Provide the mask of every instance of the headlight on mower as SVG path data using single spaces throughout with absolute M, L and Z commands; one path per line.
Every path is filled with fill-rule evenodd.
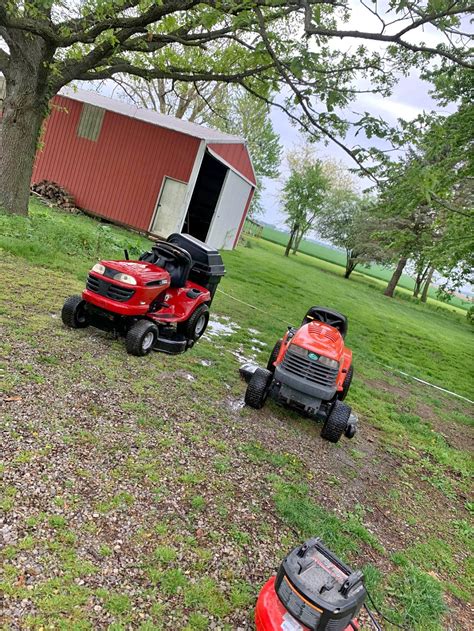
M 292 342 L 290 347 L 292 352 L 295 354 L 305 357 L 307 357 L 309 351 L 305 348 L 300 346 Z
M 96 263 L 93 267 L 91 271 L 95 272 L 99 274 L 104 274 L 105 270 L 105 266 L 104 265 L 100 263 Z
M 133 277 L 127 274 L 123 273 L 116 273 L 118 274 L 114 275 L 114 280 L 116 280 L 120 282 L 132 285 L 136 285 L 137 283 L 136 279 Z
M 329 368 L 334 369 L 338 369 L 339 367 L 339 362 L 337 362 L 337 361 L 324 356 L 320 356 L 318 362 L 323 365 Z

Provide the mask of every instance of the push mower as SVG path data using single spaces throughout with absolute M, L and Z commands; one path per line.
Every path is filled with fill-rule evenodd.
M 125 337 L 126 352 L 138 356 L 147 355 L 152 349 L 170 354 L 182 353 L 192 346 L 203 334 L 209 321 L 209 309 L 219 282 L 225 271 L 219 252 L 188 234 L 173 234 L 165 241 L 158 241 L 136 261 L 129 260 L 125 251 L 126 260 L 97 262 L 91 269 L 82 296 L 74 295 L 66 300 L 62 309 L 62 320 L 65 325 L 74 328 L 83 328 L 89 325 Z
M 359 629 L 357 617 L 367 595 L 361 571 L 353 571 L 330 551 L 319 538 L 313 538 L 293 550 L 282 563 L 276 576 L 269 579 L 262 589 L 258 598 L 255 614 L 256 626 L 257 631 L 330 631 L 354 631 Z
M 325 421 L 321 433 L 322 437 L 332 442 L 337 442 L 344 433 L 347 438 L 352 438 L 356 431 L 356 420 L 349 407 L 343 402 L 349 390 L 353 376 L 352 359 L 352 351 L 344 345 L 344 340 L 348 326 L 347 318 L 342 314 L 327 308 L 315 306 L 309 309 L 299 328 L 290 327 L 284 337 L 276 343 L 268 362 L 266 369 L 254 367 L 250 372 L 241 371 L 248 382 L 244 403 L 256 409 L 262 408 L 268 396 L 285 405 L 309 417 Z

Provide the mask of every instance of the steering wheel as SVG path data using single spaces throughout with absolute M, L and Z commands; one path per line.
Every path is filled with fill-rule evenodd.
M 347 330 L 347 324 L 344 318 L 339 314 L 328 309 L 314 307 L 309 309 L 304 319 L 302 324 L 306 324 L 310 321 L 318 321 L 337 329 L 341 334 L 344 337 Z
M 344 323 L 342 319 L 336 316 L 331 315 L 326 312 L 322 311 L 323 312 L 317 312 L 318 317 L 322 322 L 327 324 L 335 328 L 340 329 L 340 327 L 344 325 Z
M 192 261 L 190 254 L 187 251 L 180 247 L 166 242 L 157 242 L 151 249 L 158 255 L 171 262 L 174 261 L 178 262 L 183 261 L 186 263 L 191 263 Z

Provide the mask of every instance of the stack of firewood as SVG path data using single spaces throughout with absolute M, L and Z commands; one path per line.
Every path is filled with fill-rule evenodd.
M 55 182 L 47 180 L 42 180 L 41 182 L 35 183 L 31 186 L 31 191 L 39 195 L 45 199 L 50 200 L 53 204 L 65 209 L 75 209 L 75 205 L 73 196 Z

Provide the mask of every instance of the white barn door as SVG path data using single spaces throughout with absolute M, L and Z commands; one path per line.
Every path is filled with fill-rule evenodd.
M 179 231 L 183 216 L 184 210 L 184 205 L 187 189 L 187 184 L 165 176 L 162 189 L 158 201 L 154 218 L 150 232 L 166 238 L 171 234 Z
M 213 247 L 219 249 L 232 249 L 237 233 L 252 187 L 249 183 L 230 169 L 228 169 L 210 227 L 207 237 L 206 242 Z

